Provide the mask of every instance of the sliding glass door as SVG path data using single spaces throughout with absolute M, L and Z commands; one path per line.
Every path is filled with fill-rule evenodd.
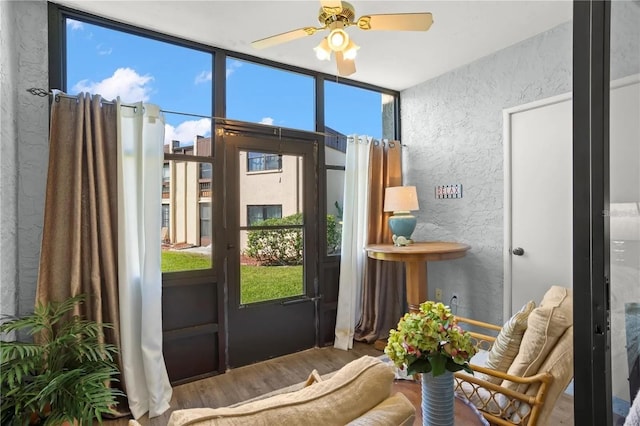
M 628 413 L 630 405 L 640 386 L 640 119 L 640 30 L 640 4 L 636 2 L 611 2 L 610 53 L 609 77 L 610 83 L 609 136 L 609 154 L 610 274 L 612 405 L 612 424 L 618 424 Z
M 581 308 L 574 310 L 575 338 L 575 425 L 621 425 L 638 390 L 640 301 L 640 128 L 638 121 L 640 106 L 639 76 L 640 70 L 640 3 L 630 2 L 574 1 L 574 102 L 573 106 L 574 232 L 574 305 Z

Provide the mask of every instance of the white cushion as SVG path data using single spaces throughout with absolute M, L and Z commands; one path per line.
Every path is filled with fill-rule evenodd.
M 486 367 L 501 372 L 507 372 L 518 354 L 523 336 L 527 328 L 529 316 L 535 307 L 535 301 L 529 301 L 515 314 L 504 324 L 502 328 L 488 353 L 487 358 Z M 480 378 L 495 384 L 500 384 L 502 379 L 492 376 L 483 374 Z
M 549 353 L 573 321 L 572 310 L 572 293 L 570 289 L 557 286 L 553 286 L 546 293 L 540 305 L 532 311 L 528 318 L 528 325 L 521 342 L 518 354 L 506 373 L 514 376 L 523 377 L 528 377 L 536 374 Z M 524 393 L 527 389 L 527 384 L 518 384 L 504 379 L 501 386 Z

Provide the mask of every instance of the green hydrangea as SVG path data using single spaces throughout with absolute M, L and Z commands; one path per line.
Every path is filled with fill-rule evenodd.
M 405 314 L 400 320 L 396 329 L 391 329 L 385 353 L 399 368 L 407 368 L 408 374 L 432 372 L 435 377 L 448 370 L 454 372 L 462 369 L 472 373 L 468 361 L 477 352 L 468 333 L 458 326 L 455 318 L 448 306 L 438 302 L 426 301 L 420 305 L 419 311 Z

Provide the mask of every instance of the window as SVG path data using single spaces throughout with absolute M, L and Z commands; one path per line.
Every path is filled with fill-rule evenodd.
M 211 180 L 212 174 L 212 165 L 209 163 L 201 163 L 200 166 L 200 171 L 199 176 L 201 180 Z
M 282 156 L 275 154 L 270 154 L 255 152 L 247 152 L 247 172 L 254 172 L 276 170 L 282 170 Z
M 325 121 L 327 137 L 326 146 L 334 146 L 338 149 L 343 149 L 345 136 L 354 134 L 373 137 L 379 139 L 394 139 L 395 119 L 395 98 L 382 92 L 356 87 L 341 83 L 325 81 Z M 350 102 L 343 102 L 347 98 Z
M 315 131 L 315 82 L 313 77 L 268 66 L 228 57 L 226 63 L 226 109 L 228 118 L 269 125 L 312 131 Z
M 186 112 L 207 116 L 212 116 L 212 97 L 213 53 L 195 49 L 67 18 L 66 32 L 67 72 L 66 88 L 69 93 L 88 92 L 101 95 L 105 99 L 121 98 L 124 103 L 148 102 L 160 105 L 163 110 Z M 195 231 L 198 226 L 198 204 L 202 198 L 211 199 L 211 163 L 199 162 L 194 156 L 211 156 L 211 119 L 179 114 L 165 113 L 165 135 L 164 148 L 165 156 L 184 154 L 184 161 L 165 160 L 162 173 L 162 272 L 212 268 L 211 256 L 198 248 L 204 240 L 207 246 L 211 243 L 210 205 L 200 210 L 200 229 L 206 233 L 199 236 Z M 200 256 L 196 263 L 192 261 L 195 256 Z M 199 183 L 198 178 L 208 180 Z
M 214 61 L 214 54 L 218 49 L 131 27 L 127 30 L 111 29 L 109 22 L 74 11 L 71 19 L 64 11 L 56 10 L 67 21 L 61 39 L 60 54 L 66 80 L 53 83 L 70 93 L 87 92 L 101 95 L 106 99 L 121 98 L 124 103 L 143 101 L 160 105 L 165 115 L 165 162 L 162 175 L 163 256 L 171 251 L 202 253 L 199 246 L 214 234 L 212 203 L 215 199 L 213 180 L 213 144 L 212 133 L 213 98 L 221 100 L 225 118 L 307 131 L 316 131 L 316 123 L 322 120 L 322 111 L 316 111 L 316 94 L 324 101 L 325 131 L 327 183 L 327 213 L 333 217 L 333 242 L 338 241 L 341 225 L 342 189 L 347 135 L 354 133 L 392 139 L 395 130 L 394 109 L 397 93 L 385 90 L 368 89 L 334 81 L 312 71 L 274 64 L 258 63 L 233 57 L 233 52 L 224 52 L 225 62 Z M 252 152 L 247 154 L 246 171 L 252 173 L 283 171 L 283 159 L 279 154 Z M 215 73 L 226 73 L 226 90 L 222 100 L 213 83 Z M 267 209 L 255 214 L 256 220 L 281 216 L 273 206 L 255 206 Z M 167 269 L 163 258 L 163 272 L 211 268 L 212 258 L 207 259 L 204 267 L 182 266 Z M 323 84 L 316 88 L 317 78 L 326 78 Z M 327 248 L 330 253 L 337 253 L 335 249 Z
M 212 179 L 200 179 L 202 169 L 211 170 L 212 163 L 195 161 L 194 157 L 185 155 L 167 161 L 171 172 L 172 182 L 168 196 L 163 198 L 163 220 L 166 208 L 169 220 L 166 232 L 163 229 L 163 272 L 175 272 L 189 270 L 209 269 L 212 265 L 211 248 L 213 237 L 211 220 L 212 216 Z
M 169 162 L 165 162 L 163 165 L 162 189 L 162 198 L 165 199 L 169 199 L 171 194 L 170 179 L 170 167 Z
M 211 199 L 212 193 L 212 163 L 199 163 L 199 195 L 200 199 Z
M 168 204 L 163 204 L 162 207 L 162 223 L 161 225 L 164 231 L 165 227 L 168 230 L 170 222 L 170 205 Z M 163 241 L 165 240 L 165 236 L 163 234 Z
M 247 215 L 249 227 L 255 225 L 259 222 L 267 219 L 278 218 L 282 218 L 282 205 L 247 205 Z
M 341 83 L 325 81 L 325 158 L 326 180 L 327 232 L 327 255 L 339 255 L 340 253 L 344 198 L 345 161 L 348 135 L 370 136 L 379 139 L 394 139 L 395 131 L 395 97 L 378 91 L 360 88 Z M 349 99 L 349 102 L 342 102 L 343 99 Z
M 157 104 L 164 110 L 194 113 L 208 116 L 212 116 L 212 53 L 165 42 L 67 18 L 66 30 L 67 76 L 66 87 L 68 93 L 88 92 L 102 95 L 103 99 L 115 99 L 119 95 L 124 103 L 142 101 Z M 211 119 L 172 114 L 166 114 L 165 145 L 193 146 L 198 136 L 210 137 Z
M 212 230 L 211 225 L 211 203 L 201 203 L 199 207 L 200 225 L 200 246 L 206 247 L 210 245 L 211 243 Z

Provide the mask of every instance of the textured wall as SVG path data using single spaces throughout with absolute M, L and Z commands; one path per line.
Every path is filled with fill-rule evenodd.
M 503 109 L 572 91 L 572 26 L 569 22 L 472 63 L 401 92 L 402 142 L 407 145 L 404 158 L 405 184 L 416 184 L 419 189 L 420 208 L 415 238 L 421 240 L 450 240 L 468 243 L 473 247 L 465 259 L 429 263 L 429 296 L 434 297 L 434 287 L 443 288 L 446 303 L 454 290 L 460 297 L 459 314 L 498 323 L 502 321 L 503 297 Z M 633 50 L 633 43 L 627 42 L 629 37 L 638 37 L 639 6 L 631 2 L 615 2 L 612 11 L 612 78 L 618 78 L 636 72 L 639 52 Z M 463 183 L 465 198 L 449 200 L 434 199 L 434 185 Z
M 48 88 L 48 66 L 47 5 L 45 1 L 2 1 L 0 5 L 0 17 L 1 33 L 0 52 L 2 59 L 1 83 L 2 91 L 1 141 L 2 145 L 1 174 L 1 202 L 2 225 L 0 233 L 2 243 L 0 264 L 2 268 L 0 276 L 2 302 L 1 307 L 3 314 L 24 314 L 33 311 L 42 230 L 44 198 L 48 156 L 48 100 L 28 94 L 25 89 L 32 87 Z
M 611 71 L 610 79 L 614 80 L 640 72 L 640 1 L 634 0 L 633 2 L 627 1 L 613 1 L 611 7 L 610 53 Z
M 16 62 L 13 55 L 8 54 L 13 44 L 13 3 L 7 2 L 0 2 L 0 100 L 0 142 L 3 146 L 0 150 L 0 192 L 2 200 L 0 204 L 0 257 L 0 314 L 15 315 L 17 295 L 16 288 L 18 270 L 17 265 L 17 206 L 16 202 L 17 194 L 17 150 L 15 144 L 8 141 L 15 141 L 16 96 L 15 91 Z

